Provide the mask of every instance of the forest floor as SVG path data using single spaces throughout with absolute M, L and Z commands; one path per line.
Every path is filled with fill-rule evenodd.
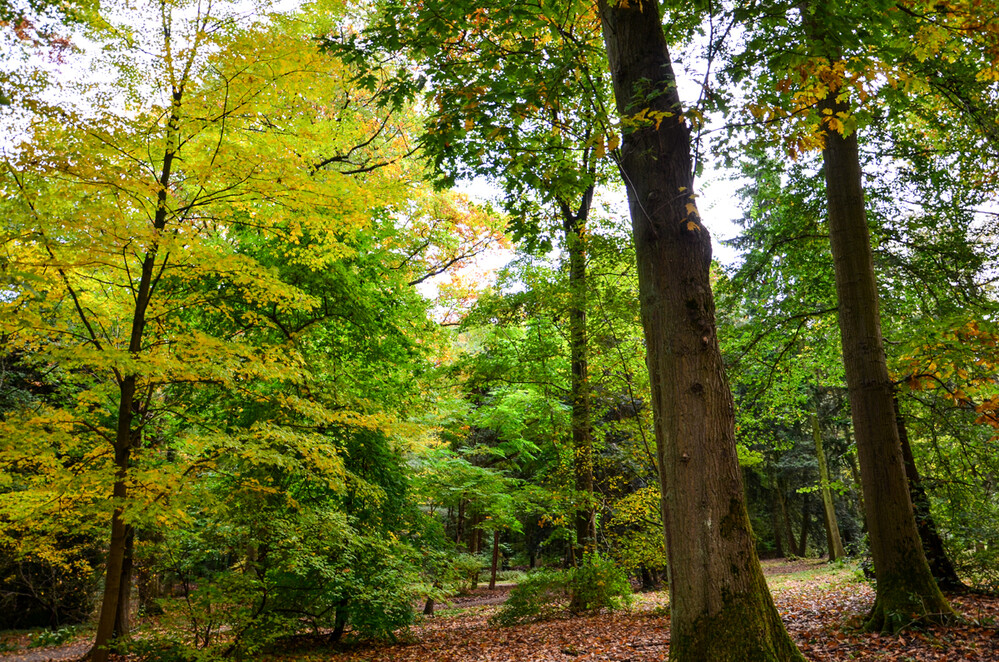
M 648 662 L 668 659 L 669 639 L 668 599 L 666 591 L 638 594 L 631 610 L 503 628 L 488 623 L 512 589 L 508 584 L 491 591 L 484 587 L 438 608 L 435 616 L 421 619 L 397 644 L 359 645 L 340 650 L 314 649 L 285 650 L 266 657 L 270 660 L 308 662 Z M 895 637 L 859 632 L 860 620 L 873 603 L 874 592 L 852 566 L 829 565 L 820 560 L 801 560 L 793 562 L 764 561 L 764 569 L 776 604 L 793 639 L 807 658 L 815 662 L 865 661 L 884 662 L 970 661 L 999 662 L 999 597 L 973 595 L 948 597 L 965 621 L 959 625 L 908 631 Z M 40 662 L 78 658 L 83 642 L 47 649 L 24 649 L 0 655 L 0 662 Z

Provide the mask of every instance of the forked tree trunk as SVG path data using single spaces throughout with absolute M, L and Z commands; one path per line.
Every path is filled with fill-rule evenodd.
M 818 416 L 818 406 L 816 405 L 810 417 L 814 442 L 820 477 L 820 486 L 823 505 L 824 523 L 827 538 L 828 556 L 830 562 L 846 556 L 840 534 L 830 487 L 830 478 L 825 454 L 821 428 Z
M 903 460 L 919 536 L 922 542 L 922 547 L 932 574 L 941 590 L 958 593 L 967 591 L 967 586 L 960 580 L 952 563 L 947 555 L 930 510 L 929 499 L 916 466 L 909 440 L 904 419 L 901 414 L 896 396 L 894 403 L 896 414 L 896 423 L 901 445 Z
M 850 405 L 857 445 L 877 587 L 876 603 L 865 626 L 870 630 L 895 631 L 917 621 L 947 621 L 955 616 L 931 575 L 918 534 L 908 490 L 893 406 L 893 386 L 888 374 L 880 325 L 879 304 L 866 213 L 856 131 L 846 137 L 835 131 L 826 131 L 823 152 L 831 245 L 835 268 L 839 321 Z M 846 103 L 835 101 L 835 90 L 819 107 L 833 115 L 850 111 Z
M 650 374 L 668 564 L 671 616 L 670 660 L 678 661 L 803 660 L 784 628 L 764 581 L 747 514 L 735 445 L 733 401 L 724 372 L 715 329 L 714 304 L 709 280 L 710 240 L 694 206 L 689 130 L 680 118 L 681 108 L 657 2 L 599 0 L 598 6 L 619 115 L 646 118 L 625 132 L 619 166 L 627 189 L 637 258 L 641 309 Z

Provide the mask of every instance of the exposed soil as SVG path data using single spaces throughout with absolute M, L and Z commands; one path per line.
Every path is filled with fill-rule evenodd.
M 26 636 L 23 645 L 25 649 L 13 652 L 0 653 L 0 659 L 4 662 L 59 662 L 79 659 L 90 650 L 91 641 L 80 641 L 51 647 L 37 648 L 27 648 L 28 643 Z

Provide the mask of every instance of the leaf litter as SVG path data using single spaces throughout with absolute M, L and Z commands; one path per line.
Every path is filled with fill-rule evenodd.
M 476 604 L 484 598 L 489 601 L 489 590 L 481 590 L 462 603 L 461 599 L 439 616 L 424 619 L 410 630 L 404 641 L 389 645 L 361 645 L 337 651 L 314 651 L 294 656 L 298 660 L 333 662 L 430 662 L 649 662 L 669 659 L 669 623 L 666 591 L 638 595 L 635 606 L 629 611 L 555 620 L 506 628 L 491 627 L 487 619 L 499 609 L 497 604 Z M 779 611 L 790 634 L 808 660 L 826 662 L 857 660 L 877 662 L 999 662 L 999 597 L 972 594 L 948 597 L 965 622 L 951 626 L 931 626 L 894 635 L 861 632 L 859 626 L 875 600 L 873 587 L 857 579 L 850 568 L 834 568 L 820 561 L 809 560 L 790 563 L 765 562 L 764 567 Z

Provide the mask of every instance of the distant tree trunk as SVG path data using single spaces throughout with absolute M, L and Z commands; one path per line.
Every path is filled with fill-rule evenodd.
M 120 581 L 113 638 L 117 639 L 128 636 L 130 631 L 129 623 L 131 602 L 131 592 L 134 562 L 134 542 L 135 534 L 133 526 L 127 524 L 126 529 L 125 549 L 123 555 L 121 581 Z
M 138 567 L 137 578 L 138 598 L 141 611 L 147 615 L 159 615 L 163 613 L 162 608 L 158 601 L 164 594 L 161 582 L 161 576 L 152 572 L 151 573 L 147 565 L 143 564 Z
M 810 524 L 810 493 L 806 492 L 803 494 L 802 507 L 800 538 L 797 550 L 797 555 L 804 558 L 807 554 L 807 543 L 808 531 Z
M 786 632 L 770 596 L 759 563 L 745 504 L 741 475 L 735 445 L 733 404 L 718 346 L 709 273 L 711 257 L 710 239 L 694 205 L 689 129 L 682 121 L 682 110 L 657 3 L 599 0 L 598 6 L 618 111 L 624 117 L 645 116 L 624 133 L 619 165 L 627 190 L 637 259 L 640 300 L 652 394 L 668 564 L 671 616 L 670 657 L 675 661 L 803 660 Z
M 459 499 L 455 532 L 455 546 L 461 546 L 462 538 L 465 516 L 465 499 Z
M 780 520 L 780 507 L 776 479 L 772 475 L 770 492 L 771 496 L 771 522 L 775 544 L 775 553 L 778 558 L 785 558 L 786 554 L 784 550 Z
M 498 529 L 493 531 L 491 570 L 489 586 L 489 590 L 494 590 L 496 586 L 497 575 L 498 571 L 499 550 L 500 533 Z
M 818 416 L 818 408 L 817 403 L 810 417 L 814 442 L 820 477 L 820 485 L 823 504 L 824 522 L 827 538 L 828 555 L 829 561 L 833 561 L 846 555 L 840 534 L 836 517 L 834 504 L 831 493 L 829 473 L 825 455 L 821 428 Z
M 574 212 L 567 203 L 560 201 L 565 243 L 569 261 L 569 304 L 571 386 L 570 390 L 572 405 L 571 422 L 576 490 L 585 503 L 577 507 L 575 522 L 576 541 L 572 562 L 577 564 L 584 554 L 592 549 L 595 542 L 595 507 L 593 503 L 594 472 L 591 421 L 591 400 L 588 377 L 588 351 L 586 327 L 586 312 L 588 292 L 586 265 L 585 229 L 593 194 L 592 185 L 583 195 L 578 210 Z
M 790 517 L 788 510 L 784 486 L 779 480 L 777 486 L 777 496 L 786 539 L 787 549 L 793 553 L 797 549 Z
M 868 530 L 866 516 L 866 509 L 863 496 L 862 484 L 856 454 L 848 451 L 845 455 L 851 474 L 852 479 L 855 486 L 855 491 L 859 508 L 859 513 L 862 520 L 862 529 L 865 533 Z M 843 429 L 845 442 L 848 450 L 853 444 L 848 423 Z
M 641 592 L 648 592 L 658 590 L 659 586 L 659 582 L 658 577 L 643 564 L 639 565 L 639 573 L 641 584 Z
M 876 631 L 895 631 L 917 620 L 948 621 L 956 616 L 935 583 L 922 550 L 909 495 L 893 406 L 893 386 L 888 374 L 880 324 L 879 302 L 866 216 L 864 195 L 856 131 L 845 137 L 836 131 L 826 131 L 823 154 L 831 245 L 835 269 L 839 322 L 848 390 L 865 499 L 871 549 L 877 580 L 876 602 L 865 627 Z M 833 89 L 819 107 L 832 117 L 851 111 Z
M 959 578 L 951 561 L 947 555 L 930 510 L 930 503 L 915 463 L 904 419 L 901 414 L 896 396 L 894 400 L 897 428 L 900 440 L 904 465 L 917 526 L 923 549 L 932 574 L 941 590 L 952 592 L 965 592 L 968 588 Z

